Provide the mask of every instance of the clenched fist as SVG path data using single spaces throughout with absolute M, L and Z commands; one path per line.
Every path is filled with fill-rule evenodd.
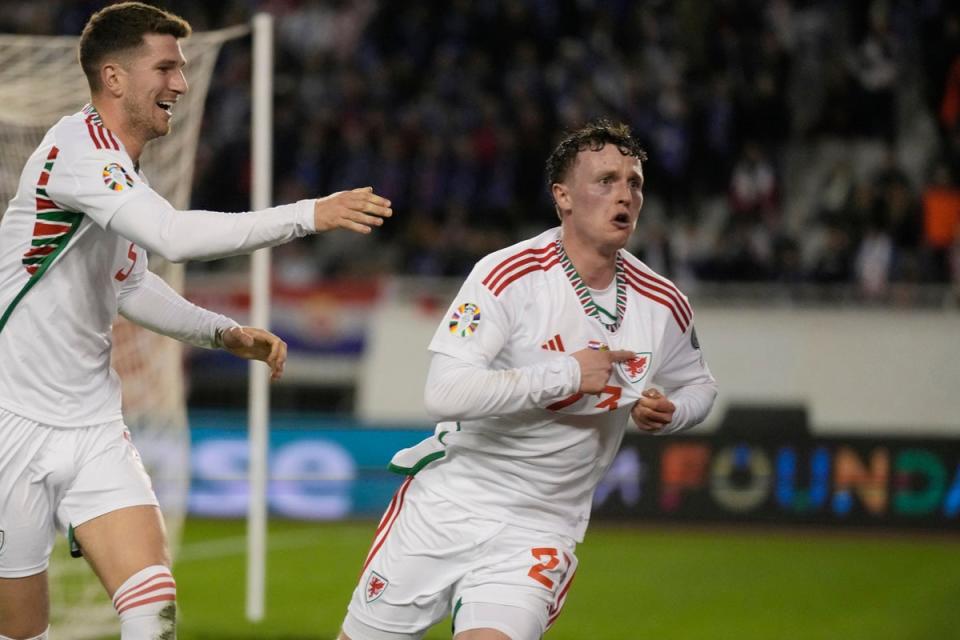
M 641 398 L 635 403 L 631 411 L 631 415 L 635 423 L 641 430 L 653 433 L 660 431 L 673 420 L 675 405 L 657 390 L 652 388 L 646 390 L 641 394 Z

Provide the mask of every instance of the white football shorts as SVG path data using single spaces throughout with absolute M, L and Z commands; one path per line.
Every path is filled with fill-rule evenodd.
M 148 475 L 122 421 L 93 426 L 64 428 L 47 426 L 0 409 L 0 578 L 24 577 L 42 572 L 47 568 L 57 529 L 64 533 L 70 525 L 76 526 L 99 516 L 124 507 L 158 504 Z
M 418 638 L 449 614 L 453 616 L 454 633 L 477 627 L 495 627 L 511 635 L 508 630 L 535 628 L 532 633 L 523 633 L 523 637 L 539 638 L 559 615 L 576 570 L 575 541 L 567 536 L 528 529 L 476 515 L 427 490 L 411 476 L 404 481 L 379 524 L 348 609 L 344 629 L 353 640 L 372 638 Z M 483 604 L 474 610 L 499 611 L 501 620 L 491 620 L 489 615 L 457 617 L 459 609 Z

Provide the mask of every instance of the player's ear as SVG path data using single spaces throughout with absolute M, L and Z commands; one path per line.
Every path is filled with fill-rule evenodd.
M 123 94 L 125 73 L 121 65 L 116 62 L 107 62 L 100 66 L 100 77 L 102 90 L 115 97 L 119 97 Z
M 558 211 L 567 210 L 571 209 L 571 204 L 569 192 L 564 184 L 560 183 L 553 183 L 551 187 L 552 194 Z

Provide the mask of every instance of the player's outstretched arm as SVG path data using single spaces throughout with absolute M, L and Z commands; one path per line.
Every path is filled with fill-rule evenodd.
M 287 355 L 287 346 L 285 342 L 273 333 L 259 328 L 242 326 L 234 326 L 222 332 L 219 339 L 223 349 L 234 355 L 245 359 L 258 360 L 267 363 L 271 369 L 271 380 L 278 380 L 282 375 Z
M 127 201 L 114 212 L 107 223 L 107 228 L 170 261 L 209 260 L 250 252 L 265 247 L 278 245 L 307 235 L 341 228 L 366 234 L 393 214 L 389 201 L 373 193 L 372 188 L 366 188 L 336 193 L 318 200 L 307 200 L 257 211 L 241 213 L 228 213 L 205 211 L 179 211 L 150 189 L 144 188 L 138 196 Z
M 390 201 L 374 193 L 371 186 L 348 191 L 338 192 L 315 201 L 314 209 L 315 229 L 317 233 L 339 228 L 365 234 L 371 232 L 373 227 L 381 227 L 384 218 L 393 216 Z

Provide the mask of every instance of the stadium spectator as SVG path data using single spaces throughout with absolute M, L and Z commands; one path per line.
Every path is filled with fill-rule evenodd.
M 856 277 L 859 290 L 865 300 L 872 301 L 882 300 L 887 294 L 889 285 L 894 251 L 893 242 L 882 220 L 875 217 L 868 227 L 867 232 L 861 241 L 854 260 Z
M 734 167 L 730 181 L 729 194 L 732 212 L 735 218 L 752 222 L 775 217 L 779 210 L 778 185 L 776 172 L 766 153 L 760 145 L 754 141 L 748 141 Z
M 861 171 L 860 147 L 883 144 L 904 148 L 901 124 L 913 149 L 900 160 L 911 176 L 919 176 L 938 142 L 919 135 L 924 119 L 941 123 L 940 154 L 960 174 L 960 128 L 956 127 L 956 60 L 960 38 L 960 14 L 946 2 L 923 3 L 914 11 L 890 2 L 839 3 L 756 0 L 750 2 L 662 3 L 524 1 L 452 2 L 439 4 L 294 0 L 222 0 L 213 4 L 171 0 L 166 4 L 209 29 L 241 22 L 257 9 L 277 15 L 276 192 L 293 171 L 306 193 L 333 191 L 348 173 L 397 194 L 398 205 L 428 215 L 440 227 L 480 233 L 494 226 L 517 239 L 544 223 L 545 199 L 537 188 L 540 159 L 549 151 L 550 131 L 606 114 L 628 122 L 650 151 L 651 207 L 665 209 L 664 233 L 670 238 L 683 232 L 681 220 L 710 227 L 696 279 L 728 279 L 727 258 L 740 230 L 714 233 L 713 202 L 730 188 L 734 168 L 748 142 L 759 144 L 775 174 L 777 222 L 770 228 L 746 230 L 747 235 L 801 248 L 809 267 L 808 236 L 816 231 L 820 203 L 806 196 L 823 175 L 817 163 L 823 149 L 849 140 L 841 153 Z M 248 164 L 249 52 L 245 43 L 225 46 L 208 102 L 196 172 L 193 205 L 242 211 L 249 200 L 248 180 L 223 183 L 222 174 L 241 175 Z M 37 0 L 0 15 L 0 29 L 14 32 L 75 33 L 97 2 L 71 3 Z M 397 220 L 396 233 L 370 241 L 381 246 L 419 236 L 420 214 Z M 415 248 L 407 245 L 384 268 L 393 273 L 434 261 L 405 259 Z M 470 191 L 475 195 L 468 220 L 446 225 Z M 865 228 L 866 217 L 847 233 L 854 248 Z M 900 225 L 890 220 L 890 233 L 900 247 Z M 918 110 L 900 113 L 895 105 L 920 105 Z M 877 193 L 877 206 L 884 209 L 887 194 Z M 894 279 L 905 271 L 895 258 Z M 918 201 L 914 185 L 907 200 Z
M 955 249 L 957 229 L 960 222 L 960 190 L 953 179 L 947 166 L 939 163 L 935 168 L 930 182 L 923 195 L 924 227 L 924 243 L 927 254 L 928 270 L 933 280 L 943 282 L 950 280 L 952 269 L 950 263 L 952 253 Z
M 897 131 L 896 86 L 899 75 L 898 57 L 900 45 L 890 26 L 890 17 L 884 4 L 872 3 L 868 11 L 868 31 L 851 56 L 849 61 L 851 72 L 858 89 L 854 111 L 856 115 L 854 123 L 861 135 L 880 138 L 887 141 L 895 140 Z

